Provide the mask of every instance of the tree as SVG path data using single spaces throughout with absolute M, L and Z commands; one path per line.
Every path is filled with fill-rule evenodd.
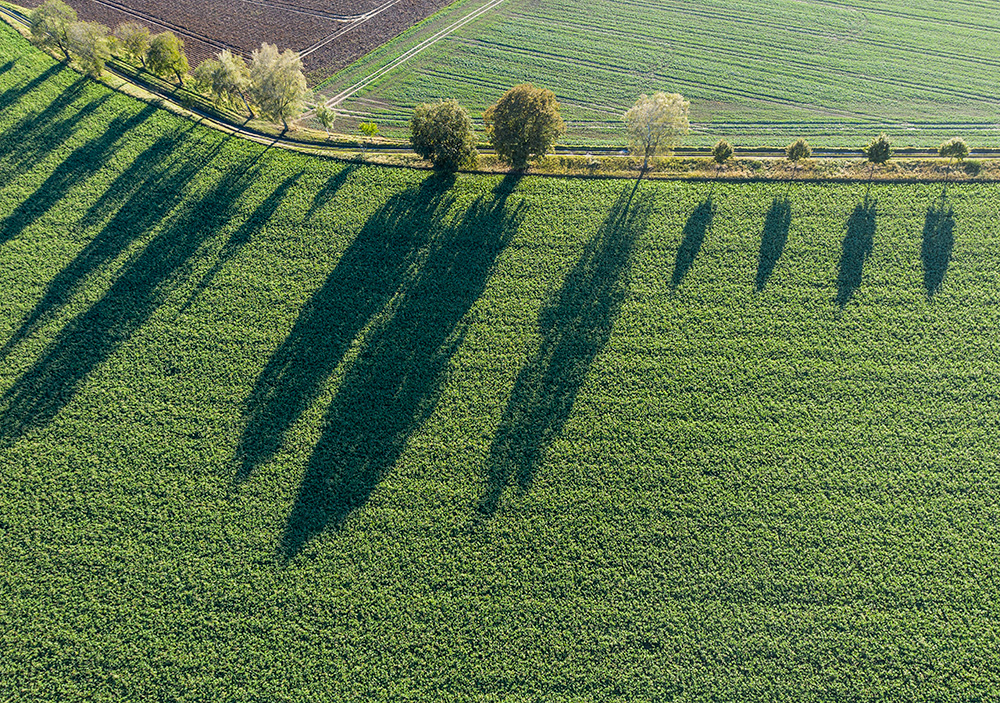
M 664 151 L 671 151 L 679 142 L 680 137 L 689 132 L 689 103 L 680 94 L 657 92 L 651 96 L 641 95 L 632 108 L 627 111 L 624 116 L 630 148 L 633 154 L 641 153 L 644 159 L 642 169 L 642 174 L 647 170 L 649 158 Z
M 436 168 L 453 171 L 476 158 L 475 142 L 472 121 L 465 109 L 452 99 L 434 104 L 421 104 L 416 107 L 410 123 L 411 134 L 410 140 L 415 152 L 423 158 L 432 161 Z
M 75 22 L 69 25 L 67 32 L 68 43 L 72 53 L 76 56 L 81 67 L 93 78 L 99 78 L 103 71 L 106 63 L 111 56 L 107 27 L 95 22 Z
M 891 158 L 892 152 L 891 140 L 884 133 L 873 139 L 864 150 L 867 160 L 871 164 L 870 177 L 870 181 L 873 174 L 875 166 L 884 164 Z
M 146 65 L 146 57 L 150 44 L 150 29 L 138 23 L 129 21 L 118 25 L 115 32 L 125 58 L 132 64 L 141 64 L 144 68 Z
M 29 15 L 29 24 L 32 42 L 36 45 L 43 48 L 57 48 L 62 51 L 66 59 L 70 60 L 68 32 L 69 26 L 78 20 L 77 15 L 75 11 L 60 0 L 46 0 L 43 4 L 33 10 Z
M 250 67 L 250 92 L 262 115 L 275 122 L 280 120 L 287 131 L 288 119 L 298 116 L 305 108 L 305 99 L 308 94 L 301 58 L 297 52 L 287 50 L 279 54 L 276 46 L 263 43 L 260 49 L 253 52 Z
M 516 169 L 524 169 L 530 159 L 539 157 L 551 150 L 559 136 L 565 132 L 565 125 L 559 113 L 559 105 L 553 93 L 547 89 L 537 88 L 531 84 L 522 84 L 508 90 L 497 103 L 487 109 L 483 116 L 488 137 L 499 158 Z
M 379 134 L 379 127 L 375 122 L 370 121 L 364 122 L 359 125 L 359 129 L 361 133 L 370 139 L 372 139 Z M 365 153 L 366 142 L 362 141 L 362 153 Z
M 320 103 L 317 107 L 315 113 L 317 119 L 324 128 L 327 135 L 328 140 L 330 136 L 330 132 L 338 114 L 324 103 Z
M 725 162 L 733 156 L 734 150 L 732 146 L 725 140 L 720 140 L 713 146 L 712 153 L 712 157 L 717 165 L 717 176 Z
M 955 163 L 963 161 L 969 154 L 969 149 L 964 139 L 958 137 L 954 137 L 940 144 L 939 151 L 939 157 L 953 159 L 949 165 L 948 174 L 950 178 L 950 172 Z
M 213 98 L 217 105 L 221 98 L 215 91 L 216 76 L 221 69 L 221 65 L 217 58 L 210 58 L 203 61 L 192 72 L 192 78 L 198 91 L 206 94 Z
M 810 157 L 811 153 L 811 148 L 806 140 L 800 138 L 786 147 L 786 158 L 795 165 L 795 170 L 797 173 L 799 161 Z
M 147 54 L 147 67 L 149 71 L 162 77 L 167 77 L 173 74 L 177 79 L 179 86 L 183 86 L 184 75 L 189 71 L 188 61 L 183 49 L 183 42 L 170 31 L 155 35 L 151 40 Z
M 249 70 L 241 56 L 233 55 L 229 50 L 222 50 L 217 58 L 207 59 L 195 69 L 193 76 L 202 91 L 212 96 L 216 104 L 224 103 L 235 108 L 238 100 L 242 101 L 250 116 L 254 116 L 246 94 L 250 81 Z

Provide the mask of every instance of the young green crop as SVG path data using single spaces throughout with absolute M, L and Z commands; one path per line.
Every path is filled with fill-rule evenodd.
M 996 696 L 1000 591 L 994 572 L 1000 486 L 996 457 L 1000 363 L 991 331 L 1000 326 L 997 185 L 873 185 L 865 202 L 853 184 L 696 183 L 435 175 L 310 159 L 208 130 L 97 87 L 0 28 L 0 89 L 0 510 L 0 698 L 16 700 L 854 700 L 987 700 Z
M 638 95 L 659 90 L 681 93 L 691 102 L 691 121 L 695 131 L 687 145 L 709 147 L 721 137 L 741 146 L 776 146 L 803 136 L 816 146 L 856 148 L 882 129 L 899 136 L 899 146 L 935 147 L 959 127 L 969 140 L 984 146 L 1000 146 L 995 124 L 996 62 L 989 53 L 954 52 L 955 35 L 975 46 L 995 46 L 1000 28 L 1000 15 L 982 12 L 982 4 L 969 0 L 918 3 L 905 11 L 864 0 L 849 0 L 819 7 L 793 0 L 769 0 L 751 4 L 730 0 L 635 4 L 606 0 L 590 1 L 584 14 L 576 1 L 507 0 L 386 74 L 343 104 L 342 110 L 368 116 L 402 135 L 414 106 L 442 96 L 457 98 L 477 118 L 507 86 L 528 81 L 556 92 L 568 127 L 564 145 L 626 144 L 620 117 Z M 433 32 L 406 34 L 336 76 L 327 87 L 331 96 L 386 65 Z M 455 11 L 457 16 L 468 12 L 468 2 Z

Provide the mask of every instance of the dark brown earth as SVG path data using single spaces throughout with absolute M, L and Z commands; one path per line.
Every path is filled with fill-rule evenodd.
M 97 21 L 112 29 L 122 22 L 133 20 L 146 25 L 155 33 L 170 30 L 181 38 L 192 67 L 224 48 L 247 57 L 263 42 L 275 44 L 282 50 L 288 48 L 301 52 L 306 71 L 312 83 L 319 81 L 396 36 L 413 25 L 454 0 L 67 0 L 82 20 Z M 27 0 L 27 6 L 37 6 L 43 0 Z M 365 14 L 378 12 L 369 18 Z

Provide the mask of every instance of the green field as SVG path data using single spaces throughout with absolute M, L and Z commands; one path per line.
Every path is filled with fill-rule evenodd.
M 683 93 L 692 103 L 693 145 L 709 145 L 723 136 L 738 145 L 782 146 L 800 136 L 825 147 L 859 147 L 880 130 L 889 132 L 900 145 L 936 147 L 943 139 L 960 134 L 977 146 L 1000 146 L 996 77 L 1000 62 L 992 48 L 1000 45 L 1000 16 L 993 5 L 976 0 L 921 0 L 904 4 L 864 0 L 765 0 L 749 3 L 732 0 L 591 0 L 508 0 L 425 51 L 343 104 L 344 114 L 372 116 L 389 128 L 404 128 L 416 103 L 454 97 L 478 114 L 515 83 L 530 81 L 554 90 L 570 127 L 565 144 L 624 144 L 621 116 L 639 94 L 660 90 Z M 430 31 L 418 27 L 335 76 L 324 91 L 332 95 L 396 57 Z
M 843 701 L 986 701 L 1000 697 L 1000 465 L 996 443 L 1000 424 L 1000 185 L 728 184 L 434 175 L 309 158 L 226 137 L 98 87 L 40 55 L 4 26 L 0 29 L 0 356 L 0 700 Z

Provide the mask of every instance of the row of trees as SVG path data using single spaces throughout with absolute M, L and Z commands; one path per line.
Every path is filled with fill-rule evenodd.
M 36 45 L 62 53 L 67 60 L 75 59 L 86 72 L 95 78 L 100 76 L 111 57 L 116 56 L 161 77 L 175 80 L 182 87 L 190 68 L 182 41 L 169 31 L 153 35 L 148 28 L 136 22 L 127 22 L 118 26 L 113 34 L 100 23 L 79 21 L 76 12 L 60 0 L 47 0 L 28 15 L 31 38 Z M 192 76 L 198 89 L 220 104 L 244 108 L 252 118 L 255 104 L 263 117 L 288 126 L 288 122 L 304 110 L 308 91 L 299 55 L 290 49 L 280 53 L 276 46 L 264 43 L 259 50 L 253 51 L 249 66 L 242 57 L 225 50 L 201 63 L 194 71 Z M 332 113 L 326 115 L 332 125 Z
M 98 23 L 79 21 L 75 11 L 60 0 L 48 0 L 29 14 L 29 24 L 32 42 L 41 47 L 61 52 L 68 61 L 74 57 L 87 73 L 95 78 L 101 75 L 108 60 L 115 54 L 141 61 L 143 66 L 156 75 L 176 77 L 180 84 L 188 70 L 188 65 L 181 41 L 169 31 L 151 37 L 148 29 L 134 22 L 121 24 L 114 34 L 110 34 L 108 28 Z
M 79 21 L 75 11 L 60 0 L 47 0 L 29 15 L 31 38 L 39 46 L 59 51 L 69 60 L 74 57 L 91 76 L 99 77 L 111 56 L 117 56 L 164 78 L 174 78 L 181 87 L 190 68 L 180 39 L 169 31 L 154 35 L 140 23 L 127 22 L 118 26 L 113 35 L 100 23 Z M 300 56 L 291 49 L 280 53 L 276 46 L 265 43 L 252 53 L 250 64 L 227 49 L 199 64 L 192 75 L 196 87 L 219 105 L 246 110 L 249 117 L 255 117 L 254 105 L 263 117 L 287 125 L 305 110 L 308 94 Z M 549 152 L 566 129 L 554 92 L 525 83 L 512 88 L 482 114 L 487 138 L 501 160 L 516 169 L 524 169 L 530 161 Z M 470 116 L 454 99 L 437 103 L 417 105 L 411 120 L 411 143 L 416 153 L 442 169 L 455 170 L 476 159 L 476 141 Z M 646 173 L 651 158 L 674 149 L 689 131 L 689 102 L 679 94 L 659 92 L 641 96 L 623 116 L 631 152 L 643 158 L 641 173 Z M 886 163 L 892 155 L 891 140 L 884 134 L 872 140 L 864 151 L 872 167 Z M 939 155 L 961 162 L 969 153 L 964 141 L 957 137 L 941 144 Z M 811 156 L 811 148 L 803 138 L 787 146 L 786 155 L 798 171 L 799 162 Z M 734 154 L 733 146 L 721 139 L 711 152 L 719 168 Z M 321 102 L 314 113 L 329 134 L 337 114 Z M 359 127 L 368 138 L 378 134 L 378 126 L 368 121 Z
M 527 84 L 514 87 L 483 114 L 487 137 L 501 160 L 515 168 L 524 168 L 530 160 L 549 152 L 565 129 L 554 94 L 550 91 Z M 466 111 L 453 99 L 434 104 L 418 105 L 411 120 L 411 143 L 416 153 L 443 169 L 454 170 L 472 161 L 476 155 L 472 122 Z M 689 103 L 680 94 L 657 92 L 650 96 L 643 94 L 623 116 L 631 153 L 643 157 L 641 173 L 645 173 L 652 157 L 675 150 L 683 136 L 689 133 Z M 872 169 L 887 162 L 893 154 L 891 139 L 882 133 L 862 149 Z M 955 137 L 941 144 L 938 155 L 959 163 L 968 156 L 970 150 L 963 139 Z M 812 150 L 806 139 L 797 139 L 785 148 L 786 157 L 798 170 L 800 162 L 811 157 Z M 734 154 L 734 147 L 725 140 L 719 140 L 712 148 L 711 155 L 719 170 Z

